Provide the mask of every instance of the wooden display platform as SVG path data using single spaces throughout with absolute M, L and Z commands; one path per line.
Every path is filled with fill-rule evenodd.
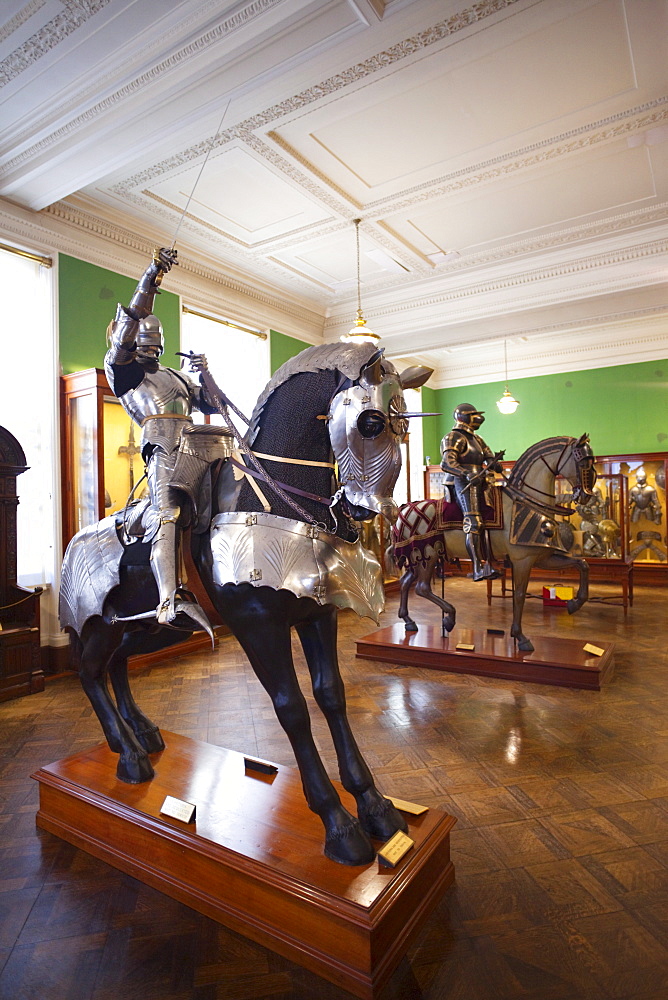
M 488 635 L 485 629 L 469 629 L 457 627 L 446 637 L 442 637 L 440 627 L 420 624 L 418 633 L 406 633 L 403 623 L 399 622 L 357 640 L 357 656 L 406 666 L 418 666 L 433 669 L 569 687 L 599 690 L 612 673 L 614 644 L 591 639 L 592 644 L 605 650 L 601 657 L 583 651 L 584 641 L 566 638 L 530 637 L 536 649 L 531 653 L 519 651 L 507 632 L 504 636 Z M 474 651 L 456 650 L 457 643 L 474 644 Z
M 244 755 L 165 732 L 166 751 L 152 757 L 156 774 L 150 783 L 127 785 L 115 779 L 117 757 L 105 744 L 42 768 L 33 775 L 41 787 L 37 825 L 363 998 L 370 1000 L 389 978 L 420 927 L 453 880 L 454 870 L 449 854 L 449 835 L 455 818 L 435 809 L 407 820 L 415 845 L 393 869 L 382 868 L 377 861 L 362 867 L 342 866 L 323 857 L 324 830 L 320 821 L 306 806 L 298 770 L 280 765 L 275 776 L 244 769 Z M 196 804 L 195 822 L 188 824 L 159 814 L 166 795 Z M 354 813 L 354 800 L 337 784 L 343 803 Z

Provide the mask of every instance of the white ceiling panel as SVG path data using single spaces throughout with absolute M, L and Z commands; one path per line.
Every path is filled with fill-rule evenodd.
M 172 205 L 179 211 L 183 211 L 196 184 L 195 194 L 189 204 L 189 213 L 201 223 L 225 234 L 249 247 L 268 239 L 323 221 L 327 216 L 325 211 L 306 196 L 283 176 L 272 171 L 268 165 L 258 160 L 245 149 L 231 147 L 207 161 L 206 174 L 202 169 L 201 180 L 197 183 L 202 165 L 198 163 L 178 175 L 152 185 L 149 190 L 149 197 L 155 197 Z
M 275 260 L 306 276 L 310 276 L 334 290 L 341 286 L 354 287 L 356 267 L 356 246 L 354 230 L 350 229 L 332 235 L 326 239 L 310 240 L 299 240 L 294 246 L 277 251 L 273 256 Z M 360 233 L 360 278 L 363 286 L 377 277 L 382 277 L 390 273 L 391 263 L 384 261 L 380 262 L 377 254 L 378 246 L 364 235 Z
M 310 133 L 312 140 L 371 189 L 390 182 L 413 183 L 412 175 L 430 168 L 445 170 L 453 157 L 482 155 L 486 148 L 510 137 L 521 143 L 521 134 L 635 88 L 635 78 L 622 3 L 602 3 L 545 27 L 452 71 L 442 72 L 416 87 L 409 87 L 407 78 L 417 75 L 416 69 L 405 69 L 376 89 L 387 96 Z M 358 104 L 357 95 L 350 95 L 347 105 Z M 434 56 L 431 69 L 445 61 Z M 597 38 L 596 48 L 591 45 L 591 38 Z
M 561 169 L 555 164 L 548 172 L 543 170 L 508 179 L 502 184 L 487 187 L 473 195 L 450 197 L 405 217 L 391 217 L 385 221 L 392 230 L 426 254 L 451 248 L 467 252 L 501 239 L 516 239 L 529 233 L 557 225 L 572 225 L 604 211 L 617 212 L 652 201 L 656 193 L 647 146 L 631 148 L 621 142 L 600 151 L 581 154 Z

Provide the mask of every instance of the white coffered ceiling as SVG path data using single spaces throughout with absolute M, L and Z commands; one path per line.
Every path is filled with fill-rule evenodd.
M 0 143 L 0 222 L 6 234 L 51 233 L 56 247 L 84 246 L 133 275 L 136 252 L 148 243 L 170 244 L 177 231 L 182 268 L 170 287 L 185 291 L 199 279 L 218 286 L 229 311 L 310 340 L 335 339 L 351 325 L 356 307 L 354 218 L 360 218 L 363 310 L 391 356 L 418 357 L 436 367 L 435 386 L 501 379 L 504 338 L 512 376 L 668 357 L 668 221 L 668 4 L 663 0 L 161 0 L 4 0 L 0 12 L 0 87 L 3 103 Z

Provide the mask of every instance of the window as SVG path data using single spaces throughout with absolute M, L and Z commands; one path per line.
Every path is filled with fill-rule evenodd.
M 210 372 L 214 380 L 240 411 L 249 419 L 257 399 L 270 377 L 269 343 L 267 338 L 236 328 L 225 323 L 184 309 L 181 330 L 181 351 L 206 355 Z M 235 422 L 242 435 L 247 430 L 246 425 L 235 416 Z M 220 422 L 220 418 L 212 414 L 211 422 Z
M 29 471 L 19 476 L 16 486 L 20 501 L 17 513 L 18 546 L 17 555 L 18 585 L 29 586 L 53 582 L 61 551 L 55 552 L 57 510 L 55 501 L 57 456 L 56 429 L 56 364 L 52 298 L 52 270 L 38 261 L 0 249 L 0 299 L 3 311 L 5 362 L 0 399 L 0 423 L 16 437 L 24 451 Z

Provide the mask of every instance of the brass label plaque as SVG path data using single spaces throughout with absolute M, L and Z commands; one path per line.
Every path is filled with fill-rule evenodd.
M 278 771 L 278 766 L 268 761 L 256 758 L 245 756 L 244 761 L 245 769 L 253 771 L 257 771 L 266 774 L 276 774 Z
M 474 644 L 459 642 L 455 647 L 457 651 L 473 651 L 476 649 Z
M 189 823 L 194 821 L 196 813 L 196 805 L 167 795 L 160 809 L 160 813 L 179 820 L 185 823 Z
M 603 648 L 594 645 L 590 643 L 588 643 L 583 646 L 583 650 L 594 655 L 599 656 L 603 655 L 605 651 Z
M 414 815 L 421 815 L 427 811 L 429 807 L 411 802 L 388 795 L 384 797 L 390 800 L 395 807 L 401 811 Z
M 378 851 L 378 857 L 380 864 L 386 867 L 394 867 L 414 845 L 414 841 L 401 831 L 397 831 Z

